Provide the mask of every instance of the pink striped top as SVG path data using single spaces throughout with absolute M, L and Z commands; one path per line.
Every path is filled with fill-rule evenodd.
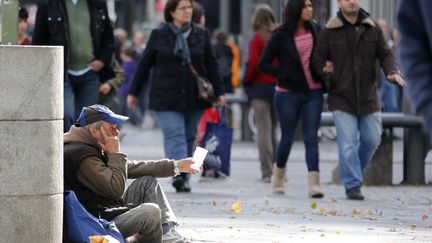
M 310 63 L 311 53 L 312 55 L 313 41 L 313 37 L 310 31 L 303 31 L 301 32 L 297 32 L 295 35 L 295 42 L 297 50 L 299 54 L 303 69 L 306 79 L 308 85 L 311 90 L 321 89 L 322 88 L 321 84 L 317 83 L 314 81 L 309 67 Z M 289 89 L 284 88 L 277 86 L 276 87 L 276 91 L 289 91 Z

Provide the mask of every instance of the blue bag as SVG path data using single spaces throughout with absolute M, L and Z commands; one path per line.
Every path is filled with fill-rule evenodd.
M 76 196 L 74 192 L 69 190 L 70 191 L 65 191 L 64 198 L 64 217 L 65 227 L 64 231 L 69 241 L 74 242 L 81 243 L 86 242 L 90 243 L 89 237 L 98 235 L 101 236 L 110 236 L 118 241 L 113 240 L 113 242 L 117 242 L 124 243 L 124 240 L 121 234 L 115 225 L 114 222 L 110 222 L 104 219 L 99 219 L 95 217 L 91 214 L 81 205 Z
M 204 161 L 204 167 L 207 168 L 215 169 L 217 173 L 218 173 L 224 176 L 230 176 L 230 155 L 232 140 L 233 130 L 227 123 L 227 107 L 218 107 L 219 114 L 219 121 L 215 123 L 208 122 L 206 125 L 206 129 L 201 146 L 207 149 L 208 153 Z

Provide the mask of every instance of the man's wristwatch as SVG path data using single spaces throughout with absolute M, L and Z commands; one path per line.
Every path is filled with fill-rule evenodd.
M 174 176 L 176 176 L 180 175 L 181 172 L 179 168 L 178 167 L 178 162 L 176 159 L 174 162 Z

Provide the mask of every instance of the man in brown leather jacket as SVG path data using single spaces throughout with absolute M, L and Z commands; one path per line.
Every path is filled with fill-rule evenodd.
M 320 34 L 312 65 L 318 74 L 325 79 L 329 93 L 328 101 L 330 110 L 332 111 L 338 138 L 340 173 L 340 179 L 345 188 L 348 199 L 357 200 L 365 199 L 360 190 L 363 180 L 362 173 L 371 159 L 381 140 L 382 127 L 380 107 L 377 96 L 376 69 L 375 64 L 378 60 L 388 80 L 403 86 L 404 81 L 399 74 L 399 70 L 394 58 L 385 41 L 383 33 L 367 12 L 360 8 L 359 0 L 337 0 L 340 10 L 336 16 L 330 20 Z
M 73 190 L 81 204 L 93 215 L 114 222 L 127 242 L 172 242 L 170 240 L 176 240 L 173 242 L 184 242 L 182 237 L 173 229 L 178 223 L 161 187 L 154 177 L 167 177 L 184 172 L 194 174 L 198 172 L 191 168 L 193 161 L 189 158 L 176 161 L 168 159 L 153 161 L 130 161 L 125 154 L 121 152 L 117 125 L 125 122 L 128 118 L 114 113 L 103 105 L 94 105 L 83 108 L 78 120 L 64 136 L 64 184 L 65 190 Z M 129 177 L 136 180 L 126 189 L 126 182 Z

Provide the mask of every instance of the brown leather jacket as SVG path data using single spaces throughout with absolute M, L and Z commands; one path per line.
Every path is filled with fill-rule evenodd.
M 380 107 L 377 95 L 377 72 L 375 64 L 377 59 L 386 75 L 399 72 L 395 59 L 391 51 L 387 45 L 382 31 L 364 10 L 360 10 L 358 23 L 354 25 L 349 24 L 340 13 L 334 18 L 327 23 L 325 28 L 321 31 L 315 51 L 312 64 L 316 72 L 324 79 L 329 92 L 328 104 L 331 111 L 337 110 L 346 112 L 357 115 L 364 115 L 379 111 Z M 323 72 L 326 60 L 332 61 L 334 65 L 334 73 L 327 75 Z

